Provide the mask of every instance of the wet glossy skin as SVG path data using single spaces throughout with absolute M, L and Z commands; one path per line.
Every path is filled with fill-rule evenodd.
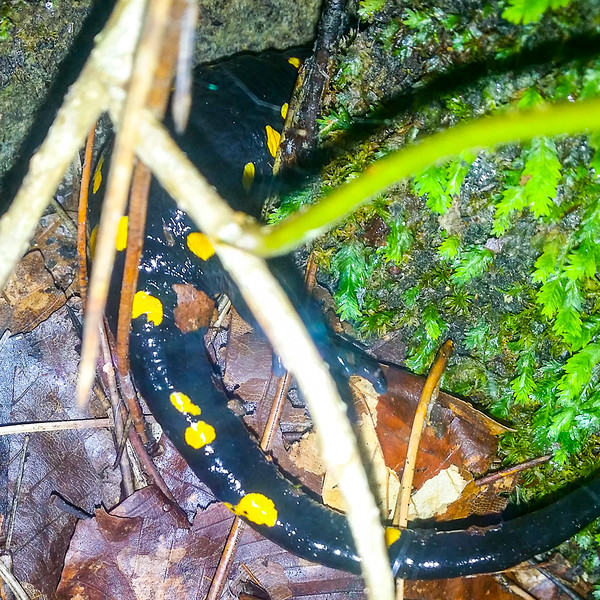
M 188 250 L 187 235 L 196 229 L 186 215 L 174 207 L 164 191 L 153 180 L 149 202 L 147 237 L 140 266 L 138 288 L 161 305 L 160 324 L 143 314 L 133 319 L 130 343 L 131 366 L 135 382 L 164 431 L 196 473 L 221 500 L 246 517 L 249 523 L 269 538 L 295 554 L 329 566 L 360 573 L 360 567 L 345 517 L 321 505 L 284 478 L 248 435 L 241 421 L 227 407 L 227 399 L 208 359 L 203 342 L 204 329 L 182 334 L 172 317 L 176 302 L 173 284 L 189 283 L 211 296 L 225 291 L 246 317 L 249 311 L 214 257 L 203 261 Z M 178 141 L 209 178 L 217 167 L 213 182 L 222 194 L 239 206 L 246 193 L 247 210 L 255 215 L 271 179 L 272 158 L 265 146 L 264 124 L 269 122 L 280 131 L 282 122 L 274 90 L 285 99 L 291 89 L 296 70 L 289 70 L 286 56 L 272 54 L 258 58 L 244 58 L 198 74 L 203 83 L 197 83 L 190 128 Z M 502 524 L 491 530 L 462 531 L 406 530 L 389 549 L 394 574 L 407 579 L 428 579 L 460 576 L 504 569 L 563 541 L 600 514 L 600 482 L 596 479 L 548 508 Z M 348 343 L 330 335 L 316 306 L 305 298 L 301 280 L 286 259 L 276 259 L 269 264 L 295 303 L 339 383 L 351 372 L 366 376 L 381 390 L 386 386 L 376 363 Z M 253 159 L 256 185 L 248 192 L 241 181 L 245 165 Z M 267 85 L 271 81 L 269 94 L 260 94 L 251 84 Z M 115 319 L 116 296 L 109 303 L 109 318 Z M 214 134 L 215 123 L 227 124 Z M 261 77 L 244 78 L 258 72 Z M 103 194 L 101 185 L 95 196 Z
M 251 440 L 240 419 L 227 408 L 227 398 L 220 388 L 207 357 L 203 341 L 204 329 L 182 334 L 172 321 L 176 299 L 170 285 L 184 281 L 164 253 L 159 261 L 153 259 L 164 247 L 151 240 L 146 247 L 139 287 L 160 297 L 164 308 L 164 320 L 159 328 L 147 322 L 145 317 L 134 320 L 130 344 L 131 363 L 136 383 L 165 432 L 200 478 L 208 485 L 219 499 L 234 506 L 247 494 L 259 493 L 273 500 L 278 516 L 275 525 L 258 527 L 270 538 L 289 549 L 315 561 L 343 568 L 357 560 L 343 516 L 325 508 L 291 485 L 262 454 L 255 442 Z M 190 422 L 201 420 L 214 427 L 216 436 L 213 442 L 199 449 L 194 449 L 186 442 L 184 433 Z M 185 415 L 174 408 L 168 396 L 175 391 L 184 393 L 200 410 L 200 415 Z

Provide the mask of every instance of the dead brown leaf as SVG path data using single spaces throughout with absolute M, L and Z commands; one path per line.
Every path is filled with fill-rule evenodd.
M 135 493 L 110 513 L 99 508 L 95 518 L 79 522 L 66 558 L 62 577 L 57 593 L 58 600 L 64 600 L 79 597 L 88 600 L 141 600 L 158 598 L 195 599 L 204 597 L 214 574 L 221 550 L 234 517 L 223 505 L 215 504 L 204 510 L 199 510 L 190 529 L 179 529 L 169 513 L 169 503 L 155 487 L 148 487 Z M 250 529 L 245 527 L 230 576 L 230 590 L 242 589 L 245 581 L 254 577 L 273 600 L 302 597 L 317 600 L 351 598 L 363 598 L 361 578 L 317 565 L 312 565 L 285 552 Z
M 41 252 L 35 250 L 28 253 L 18 264 L 14 273 L 9 280 L 0 298 L 0 333 L 8 329 L 13 333 L 28 333 L 66 303 L 65 293 L 56 287 L 52 275 L 46 268 Z
M 63 561 L 77 519 L 64 512 L 50 499 L 53 492 L 57 492 L 68 501 L 90 513 L 98 503 L 115 504 L 120 496 L 120 472 L 112 466 L 115 456 L 113 438 L 107 429 L 36 433 L 31 435 L 16 515 L 12 549 L 15 576 L 26 585 L 32 597 L 41 594 L 52 595 L 59 579 Z M 107 415 L 93 402 L 88 412 L 82 413 L 75 407 L 74 388 L 79 358 L 78 351 L 79 337 L 64 307 L 27 334 L 1 338 L 2 360 L 0 364 L 0 393 L 5 400 L 2 423 L 20 423 L 61 420 Z M 7 444 L 7 464 L 3 506 L 13 499 L 24 435 L 16 435 L 0 439 L 0 444 Z M 79 312 L 79 307 L 73 303 L 74 310 Z
M 215 304 L 213 300 L 203 292 L 198 290 L 189 284 L 174 284 L 173 287 L 177 297 L 177 305 L 174 310 L 174 317 L 177 328 L 183 333 L 188 333 L 208 326 L 212 316 Z

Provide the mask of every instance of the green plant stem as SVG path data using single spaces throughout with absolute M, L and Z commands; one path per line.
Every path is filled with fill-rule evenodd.
M 536 136 L 547 136 L 582 133 L 588 130 L 600 129 L 600 98 L 569 103 L 543 105 L 527 111 L 512 111 L 493 116 L 483 117 L 430 136 L 419 143 L 395 152 L 371 165 L 357 178 L 339 187 L 318 203 L 302 210 L 274 226 L 249 228 L 238 244 L 262 256 L 272 256 L 286 253 L 312 240 L 353 212 L 374 196 L 400 180 L 410 176 L 432 163 L 458 154 L 462 151 L 494 146 L 498 144 L 528 140 Z

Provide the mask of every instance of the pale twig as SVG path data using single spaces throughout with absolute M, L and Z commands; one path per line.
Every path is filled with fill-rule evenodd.
M 371 598 L 390 599 L 394 597 L 394 585 L 378 509 L 371 493 L 352 430 L 346 415 L 346 408 L 327 369 L 294 309 L 262 260 L 234 248 L 217 244 L 216 249 L 221 260 L 236 282 L 250 308 L 285 365 L 297 378 L 320 436 L 323 458 L 329 470 L 336 475 L 346 506 L 349 523 L 363 566 L 363 574 Z M 167 131 L 148 111 L 144 111 L 144 117 L 141 122 L 138 149 L 139 156 L 153 171 L 163 186 L 205 233 L 230 234 L 240 225 L 233 220 L 236 215 L 201 176 L 169 136 Z M 118 118 L 117 106 L 112 106 L 111 115 Z
M 318 433 L 323 458 L 335 478 L 344 499 L 344 505 L 358 554 L 362 557 L 362 572 L 370 598 L 389 599 L 394 598 L 394 585 L 378 509 L 375 503 L 359 454 L 355 437 L 346 415 L 346 408 L 331 377 L 327 366 L 323 361 L 289 300 L 270 272 L 264 261 L 232 247 L 217 245 L 216 250 L 221 260 L 234 279 L 257 320 L 285 365 L 294 375 L 305 398 Z
M 24 589 L 20 583 L 0 558 L 0 577 L 7 585 L 11 590 L 17 599 L 18 600 L 31 600 L 29 596 Z
M 94 380 L 101 324 L 104 313 L 116 250 L 115 242 L 119 221 L 125 211 L 133 166 L 134 153 L 141 110 L 145 106 L 152 84 L 161 49 L 161 43 L 170 7 L 170 0 L 150 0 L 134 61 L 127 95 L 121 109 L 120 125 L 115 141 L 105 198 L 97 235 L 94 269 L 90 280 L 82 341 L 81 357 L 76 390 L 77 403 L 80 408 L 85 405 Z
M 144 110 L 140 125 L 139 138 L 137 150 L 139 157 L 153 172 L 167 192 L 177 201 L 179 207 L 189 214 L 202 231 L 212 239 L 229 240 L 234 239 L 241 234 L 242 226 L 251 220 L 247 215 L 235 211 L 224 202 L 213 187 L 199 173 L 195 167 L 173 140 L 164 126 L 148 111 Z M 119 103 L 111 103 L 110 114 L 113 119 L 119 119 Z
M 108 418 L 93 418 L 91 419 L 81 419 L 54 421 L 34 422 L 13 424 L 0 426 L 0 436 L 37 433 L 44 432 L 67 430 L 78 430 L 94 428 L 112 428 L 114 423 Z
M 28 172 L 10 207 L 0 220 L 0 290 L 4 287 L 19 258 L 24 254 L 35 228 L 73 157 L 81 146 L 88 132 L 100 114 L 106 109 L 109 95 L 122 100 L 124 93 L 119 85 L 123 85 L 131 73 L 131 56 L 145 0 L 120 0 L 103 32 L 98 36 L 98 43 L 77 80 L 69 90 L 43 143 L 31 159 Z
M 27 455 L 27 451 L 29 443 L 30 436 L 26 434 L 21 451 L 22 452 L 15 488 L 14 494 L 8 518 L 8 524 L 5 545 L 6 552 L 10 551 L 10 550 L 16 517 L 16 514 L 19 502 L 21 487 Z
M 198 0 L 184 0 L 185 6 L 182 18 L 176 69 L 176 75 L 171 110 L 177 133 L 182 133 L 186 127 L 191 107 L 192 87 L 192 67 L 196 28 L 199 12 Z

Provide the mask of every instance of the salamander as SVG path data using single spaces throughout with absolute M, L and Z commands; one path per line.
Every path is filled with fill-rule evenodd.
M 153 179 L 149 196 L 149 219 L 133 309 L 130 342 L 130 364 L 136 384 L 162 428 L 200 479 L 210 487 L 217 498 L 268 538 L 301 557 L 350 572 L 360 572 L 360 562 L 344 515 L 324 506 L 286 479 L 250 439 L 240 419 L 227 408 L 227 398 L 204 348 L 204 327 L 182 333 L 173 317 L 177 304 L 175 284 L 190 284 L 211 296 L 226 291 L 236 304 L 242 300 L 215 257 L 207 239 Z M 297 63 L 290 54 L 269 52 L 259 56 L 244 56 L 196 70 L 190 123 L 185 133 L 175 138 L 222 195 L 238 208 L 257 215 L 266 189 L 273 184 L 272 167 L 276 144 L 283 122 L 285 104 L 295 80 Z M 462 576 L 506 569 L 565 540 L 600 515 L 600 479 L 596 478 L 548 507 L 487 529 L 446 530 L 426 529 L 390 529 L 389 556 L 394 575 L 407 579 L 429 579 Z M 270 266 L 292 296 L 341 386 L 346 373 L 359 371 L 382 389 L 385 384 L 375 362 L 356 349 L 331 337 L 315 306 L 303 297 L 301 286 L 286 261 L 272 261 Z M 91 185 L 92 197 L 101 197 L 108 154 L 102 156 Z M 115 298 L 109 301 L 109 320 L 115 321 Z M 117 249 L 126 247 L 121 236 Z

